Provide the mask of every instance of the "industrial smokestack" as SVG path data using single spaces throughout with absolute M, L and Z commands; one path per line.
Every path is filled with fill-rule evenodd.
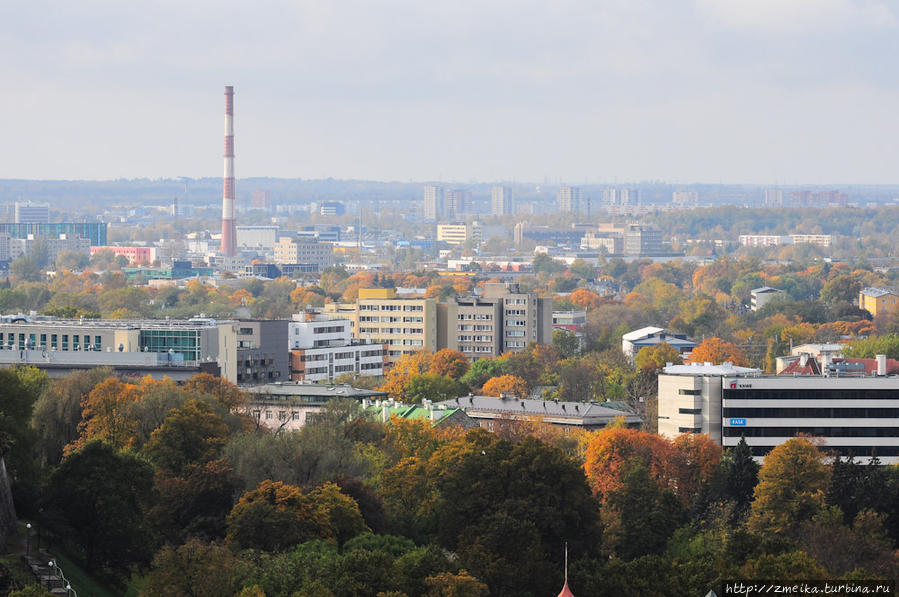
M 224 150 L 224 167 L 223 188 L 222 221 L 221 253 L 226 256 L 234 256 L 236 252 L 236 229 L 234 215 L 235 184 L 234 179 L 234 147 L 233 124 L 233 86 L 225 86 Z

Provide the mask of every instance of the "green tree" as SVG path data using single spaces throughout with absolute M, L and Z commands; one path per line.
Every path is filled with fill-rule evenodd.
M 64 378 L 54 381 L 43 391 L 35 404 L 32 424 L 37 433 L 37 441 L 41 459 L 47 465 L 56 466 L 63 457 L 63 448 L 78 438 L 78 425 L 81 420 L 81 401 L 99 383 L 113 375 L 113 370 L 107 366 L 83 371 L 73 372 Z
M 219 545 L 205 543 L 196 539 L 191 539 L 179 547 L 167 546 L 161 549 L 153 559 L 152 566 L 140 593 L 141 597 L 169 597 L 179 595 L 198 597 L 220 597 L 234 594 L 241 589 L 243 577 L 247 572 L 245 567 L 229 548 Z
M 370 533 L 370 529 L 366 525 L 358 505 L 355 500 L 343 492 L 336 483 L 326 482 L 309 493 L 308 497 L 319 509 L 324 511 L 332 533 L 340 545 L 355 537 L 366 533 Z
M 646 347 L 639 350 L 635 357 L 635 365 L 637 369 L 657 371 L 663 369 L 669 363 L 677 365 L 682 364 L 683 360 L 681 355 L 676 349 L 667 343 L 663 342 L 657 345 Z
M 861 289 L 861 282 L 853 276 L 847 275 L 839 275 L 826 282 L 821 289 L 820 296 L 821 301 L 827 305 L 832 306 L 842 302 L 856 303 Z
M 562 272 L 566 269 L 566 265 L 562 262 L 554 259 L 544 253 L 535 254 L 532 264 L 533 271 L 536 273 L 540 273 L 553 274 Z
M 162 539 L 173 544 L 179 544 L 189 537 L 197 537 L 204 540 L 220 540 L 226 536 L 226 519 L 231 510 L 242 485 L 230 467 L 221 459 L 198 465 L 188 465 L 181 476 L 173 477 L 158 474 L 155 479 L 156 500 L 148 515 L 151 526 Z
M 744 513 L 748 511 L 758 479 L 759 465 L 752 457 L 751 450 L 742 436 L 740 442 L 733 448 L 726 452 L 723 462 L 725 473 L 725 485 L 727 496 L 735 502 L 738 512 Z
M 817 514 L 824 505 L 831 471 L 824 462 L 824 456 L 812 442 L 804 438 L 793 438 L 775 448 L 767 455 L 759 473 L 759 482 L 754 491 L 754 497 L 748 522 L 750 529 L 759 534 L 794 534 L 800 525 Z
M 33 513 L 38 483 L 38 468 L 35 456 L 36 434 L 30 423 L 35 403 L 47 380 L 46 374 L 32 367 L 18 367 L 0 370 L 0 457 L 5 461 L 16 508 L 21 513 Z
M 580 351 L 580 338 L 574 333 L 567 330 L 559 329 L 555 329 L 552 335 L 552 346 L 558 353 L 561 359 L 565 359 L 577 356 Z
M 613 491 L 606 497 L 602 514 L 604 525 L 603 545 L 623 559 L 628 560 L 650 554 L 660 554 L 664 549 L 669 538 L 679 526 L 687 521 L 687 513 L 680 499 L 670 490 L 660 488 L 650 476 L 649 470 L 643 463 L 636 463 L 624 474 L 621 487 Z
M 586 280 L 592 280 L 595 276 L 595 270 L 594 266 L 579 258 L 573 261 L 569 267 L 570 272 Z
M 96 440 L 87 443 L 84 447 L 66 457 L 49 478 L 45 502 L 46 518 L 60 535 L 65 536 L 81 550 L 86 567 L 91 571 L 122 575 L 129 563 L 148 561 L 152 551 L 144 515 L 149 504 L 153 482 L 153 471 L 149 464 L 132 454 L 117 451 L 107 443 Z
M 182 407 L 172 410 L 161 426 L 153 432 L 144 450 L 148 458 L 159 468 L 177 476 L 190 464 L 203 464 L 218 457 L 229 436 L 229 428 L 207 403 L 196 400 L 189 400 Z
M 406 400 L 412 403 L 420 403 L 425 399 L 440 401 L 452 399 L 467 394 L 467 387 L 451 378 L 433 373 L 412 376 L 406 386 Z
M 892 359 L 899 359 L 899 334 L 893 334 L 871 337 L 854 341 L 844 349 L 844 355 L 848 357 L 863 358 L 874 358 L 879 354 L 883 354 Z
M 505 372 L 505 361 L 498 359 L 483 358 L 476 361 L 472 364 L 470 368 L 462 377 L 460 381 L 473 389 L 481 388 L 488 379 L 501 375 Z

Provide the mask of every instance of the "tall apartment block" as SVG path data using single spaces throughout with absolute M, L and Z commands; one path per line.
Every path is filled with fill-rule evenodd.
M 557 192 L 557 203 L 558 211 L 564 213 L 578 213 L 581 209 L 581 189 L 578 187 L 571 187 L 563 184 Z
M 446 212 L 445 197 L 445 191 L 442 186 L 432 185 L 426 185 L 424 188 L 424 218 L 430 220 L 436 220 L 444 216 Z
M 486 283 L 481 295 L 457 298 L 454 302 L 439 304 L 440 347 L 459 350 L 472 361 L 487 357 L 496 357 L 506 352 L 517 352 L 525 349 L 529 342 L 548 344 L 552 338 L 552 300 L 539 297 L 535 294 L 521 292 L 518 285 L 513 283 Z
M 445 216 L 452 218 L 462 214 L 466 214 L 471 212 L 472 204 L 472 195 L 471 191 L 463 190 L 453 190 L 445 192 Z
M 512 189 L 504 186 L 493 186 L 491 193 L 491 213 L 495 216 L 499 216 L 508 215 L 514 213 Z

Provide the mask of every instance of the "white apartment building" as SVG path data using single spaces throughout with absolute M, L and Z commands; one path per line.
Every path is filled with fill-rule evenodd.
M 481 223 L 476 221 L 468 223 L 437 224 L 437 240 L 445 242 L 452 245 L 462 245 L 470 241 L 476 245 L 481 243 L 483 239 L 483 229 Z
M 352 338 L 352 320 L 334 318 L 326 314 L 311 312 L 303 312 L 293 316 L 293 320 L 288 323 L 288 348 L 290 352 L 291 372 L 290 381 L 330 382 L 340 375 L 350 373 L 360 376 L 383 376 L 387 352 L 384 344 L 368 342 Z

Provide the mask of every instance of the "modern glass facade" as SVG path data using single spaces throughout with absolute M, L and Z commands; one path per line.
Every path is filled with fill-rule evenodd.
M 140 330 L 139 339 L 139 345 L 141 352 L 148 352 L 167 353 L 170 349 L 175 353 L 181 354 L 185 360 L 194 361 L 200 360 L 201 348 L 200 330 L 158 329 Z
M 25 239 L 31 234 L 36 238 L 40 237 L 59 238 L 60 235 L 64 234 L 70 237 L 78 236 L 89 240 L 92 246 L 105 246 L 107 242 L 107 224 L 98 222 L 77 222 L 73 223 L 0 223 L 0 233 L 8 233 L 12 238 Z

